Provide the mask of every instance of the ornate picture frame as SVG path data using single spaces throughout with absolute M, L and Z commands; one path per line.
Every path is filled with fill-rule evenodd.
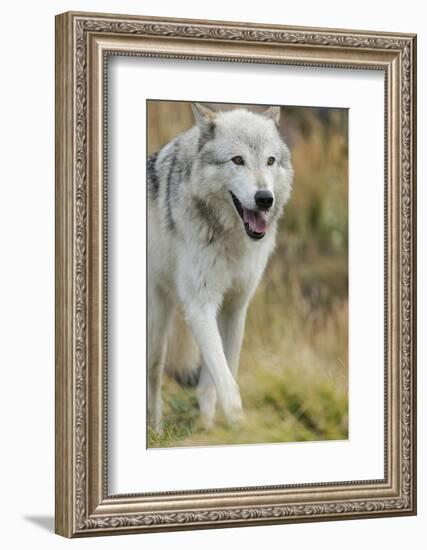
M 159 531 L 407 515 L 416 514 L 416 81 L 416 36 L 410 34 L 304 28 L 229 22 L 203 21 L 70 12 L 56 16 L 56 435 L 56 533 L 68 537 Z M 105 196 L 106 166 L 107 60 L 109 55 L 238 62 L 375 70 L 384 72 L 385 252 L 385 370 L 384 479 L 207 490 L 117 495 L 108 493 L 106 333 L 106 296 L 105 273 L 107 259 Z

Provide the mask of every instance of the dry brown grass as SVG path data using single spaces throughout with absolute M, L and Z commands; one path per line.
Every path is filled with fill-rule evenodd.
M 283 107 L 282 112 L 282 132 L 290 145 L 295 172 L 294 189 L 281 223 L 277 247 L 249 309 L 241 360 L 239 380 L 246 416 L 245 425 L 237 429 L 228 428 L 220 417 L 214 430 L 206 433 L 200 426 L 195 391 L 181 388 L 172 380 L 166 380 L 164 389 L 165 409 L 164 430 L 162 436 L 149 433 L 149 446 L 178 446 L 345 439 L 348 433 L 347 364 L 348 334 L 347 287 L 348 275 L 347 114 L 345 110 Z M 179 132 L 189 128 L 193 124 L 189 104 L 153 101 L 149 106 L 149 153 L 157 150 Z

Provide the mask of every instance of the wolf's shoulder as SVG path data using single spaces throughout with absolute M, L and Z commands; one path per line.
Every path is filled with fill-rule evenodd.
M 151 154 L 147 160 L 147 183 L 153 199 L 157 198 L 163 181 L 171 180 L 173 175 L 175 180 L 177 173 L 185 172 L 187 173 L 197 157 L 198 151 L 199 129 L 195 126 L 188 130 L 179 134 L 168 142 L 158 151 Z

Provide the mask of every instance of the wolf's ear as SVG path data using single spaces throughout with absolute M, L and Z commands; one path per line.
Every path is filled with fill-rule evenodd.
M 268 118 L 271 118 L 275 123 L 277 127 L 279 126 L 280 122 L 280 107 L 276 106 L 271 106 L 266 109 L 262 114 Z
M 215 111 L 199 103 L 192 103 L 191 107 L 192 107 L 193 114 L 195 118 L 196 122 L 199 126 L 203 126 L 214 122 L 216 115 Z

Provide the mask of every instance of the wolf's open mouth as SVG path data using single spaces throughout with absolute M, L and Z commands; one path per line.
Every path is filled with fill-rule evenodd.
M 266 213 L 262 211 L 256 211 L 244 208 L 236 196 L 230 191 L 231 196 L 236 209 L 243 222 L 245 230 L 247 234 L 250 238 L 258 240 L 263 238 L 265 234 L 267 222 L 266 221 Z

